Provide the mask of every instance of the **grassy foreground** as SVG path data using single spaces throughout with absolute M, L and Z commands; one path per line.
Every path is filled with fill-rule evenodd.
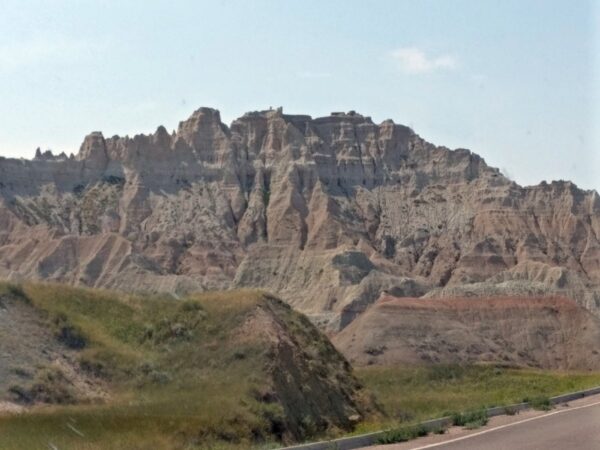
M 151 390 L 130 403 L 124 401 L 106 405 L 53 406 L 25 415 L 0 418 L 0 448 L 8 450 L 21 450 L 37 448 L 49 448 L 87 450 L 110 449 L 132 449 L 205 448 L 218 449 L 275 448 L 275 443 L 258 444 L 235 437 L 251 433 L 251 426 L 262 427 L 250 410 L 239 409 L 239 398 L 243 398 L 249 385 L 239 384 L 241 367 L 232 366 L 230 373 L 221 372 L 218 379 L 211 377 L 190 382 L 189 389 L 168 388 Z M 600 385 L 600 374 L 546 372 L 485 366 L 436 366 L 415 368 L 389 368 L 373 367 L 357 369 L 357 375 L 375 395 L 388 415 L 387 419 L 367 422 L 358 427 L 357 433 L 408 424 L 449 414 L 454 411 L 476 410 L 483 407 L 506 405 L 537 397 L 550 396 Z M 180 447 L 182 440 L 187 442 L 186 447 Z M 197 438 L 189 440 L 195 431 Z
M 281 326 L 304 352 L 301 357 L 308 365 L 302 370 L 310 377 L 302 379 L 298 388 L 304 397 L 324 402 L 329 396 L 316 396 L 317 388 L 333 378 L 348 390 L 353 380 L 343 380 L 344 373 L 332 369 L 332 362 L 339 358 L 329 343 L 301 316 L 279 302 L 266 301 L 261 292 L 249 291 L 201 294 L 177 301 L 167 297 L 143 297 L 47 284 L 25 284 L 21 286 L 0 283 L 0 296 L 12 296 L 28 303 L 43 314 L 57 339 L 76 353 L 78 367 L 86 374 L 105 383 L 110 394 L 109 400 L 81 402 L 60 376 L 41 378 L 34 390 L 25 383 L 18 391 L 34 397 L 51 398 L 57 405 L 42 407 L 20 415 L 0 416 L 0 450 L 56 449 L 65 450 L 225 449 L 274 448 L 279 443 L 288 415 L 280 403 L 272 400 L 274 350 L 263 340 L 241 332 L 250 312 L 267 308 Z M 525 399 L 555 395 L 600 385 L 600 373 L 562 373 L 512 369 L 489 366 L 437 366 L 416 368 L 370 367 L 355 370 L 356 374 L 381 405 L 387 416 L 375 415 L 358 426 L 356 432 L 369 431 L 441 416 L 453 411 L 475 410 L 482 407 L 511 404 Z M 322 438 L 324 434 L 307 419 L 302 425 L 307 440 Z M 327 430 L 331 437 L 342 435 L 341 429 Z M 300 410 L 300 403 L 293 401 L 293 410 Z
M 34 377 L 11 389 L 26 401 L 34 403 L 51 399 L 54 405 L 41 407 L 20 415 L 0 416 L 0 450 L 58 449 L 62 450 L 215 449 L 271 447 L 285 439 L 292 425 L 308 439 L 323 433 L 323 426 L 312 419 L 319 409 L 301 401 L 294 403 L 294 411 L 307 415 L 301 422 L 290 423 L 291 414 L 284 409 L 288 405 L 281 399 L 295 396 L 295 388 L 286 385 L 289 370 L 302 371 L 292 377 L 302 383 L 302 375 L 317 378 L 320 386 L 330 386 L 332 377 L 339 384 L 345 375 L 336 368 L 344 362 L 329 342 L 303 317 L 281 302 L 257 291 L 241 291 L 193 295 L 183 300 L 161 297 L 144 297 L 48 284 L 0 285 L 0 294 L 26 302 L 40 312 L 56 338 L 75 354 L 78 371 L 106 385 L 109 396 L 106 400 L 82 401 L 58 368 L 40 368 L 43 377 Z M 275 352 L 268 333 L 278 331 L 279 327 L 290 342 L 305 351 L 301 357 L 307 366 L 299 370 L 287 353 L 287 366 Z M 248 319 L 262 310 L 266 319 L 263 329 L 245 330 Z M 282 382 L 275 387 L 273 379 L 279 374 Z M 270 317 L 277 325 L 269 325 Z
M 393 426 L 400 423 L 411 423 L 449 415 L 453 412 L 476 410 L 487 407 L 502 406 L 544 397 L 548 397 L 593 387 L 600 386 L 600 373 L 580 373 L 543 371 L 486 366 L 444 366 L 427 367 L 368 367 L 355 370 L 359 378 L 376 396 L 390 420 L 387 424 L 377 423 L 367 423 L 363 425 L 362 430 L 380 429 L 383 425 Z

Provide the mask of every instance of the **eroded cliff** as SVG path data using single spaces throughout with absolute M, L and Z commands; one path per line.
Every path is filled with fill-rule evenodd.
M 575 300 L 596 314 L 599 310 L 597 291 L 600 281 L 600 198 L 595 191 L 583 191 L 565 180 L 528 187 L 518 186 L 467 149 L 452 150 L 430 144 L 408 128 L 388 120 L 378 124 L 355 112 L 337 113 L 321 118 L 284 114 L 281 109 L 248 113 L 226 126 L 215 109 L 200 108 L 171 134 L 162 126 L 152 135 L 106 138 L 98 131 L 86 137 L 77 155 L 70 157 L 39 152 L 33 160 L 0 159 L 0 278 L 42 279 L 127 290 L 183 292 L 244 286 L 261 287 L 274 292 L 333 331 L 344 327 L 376 300 L 383 291 L 399 296 L 418 297 L 434 289 L 471 286 L 475 283 L 502 284 L 499 273 L 540 284 L 553 291 L 563 288 L 536 279 L 535 271 L 517 269 L 531 263 L 565 269 L 584 293 Z

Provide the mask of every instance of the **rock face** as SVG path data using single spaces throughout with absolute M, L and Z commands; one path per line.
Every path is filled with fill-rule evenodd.
M 428 299 L 396 298 L 384 295 L 367 311 L 333 338 L 335 344 L 355 365 L 383 365 L 448 363 L 500 363 L 515 366 L 567 370 L 600 370 L 600 354 L 598 350 L 600 339 L 600 319 L 567 297 L 538 296 L 470 298 L 461 297 Z
M 32 160 L 0 159 L 0 277 L 42 279 L 116 289 L 178 292 L 246 286 L 261 287 L 274 292 L 330 330 L 340 330 L 362 313 L 385 291 L 398 296 L 418 297 L 434 289 L 483 283 L 500 284 L 499 274 L 516 277 L 514 269 L 533 262 L 570 274 L 585 295 L 577 300 L 596 314 L 600 309 L 594 291 L 600 284 L 600 198 L 595 191 L 582 191 L 571 183 L 562 181 L 522 188 L 466 149 L 451 150 L 431 145 L 408 128 L 388 120 L 378 124 L 355 112 L 337 113 L 321 118 L 284 114 L 281 109 L 248 113 L 226 127 L 215 109 L 200 108 L 172 134 L 160 126 L 153 135 L 106 138 L 98 131 L 86 137 L 76 157 L 41 152 Z M 537 282 L 546 287 L 548 280 L 536 280 L 535 271 L 526 270 L 517 275 L 522 282 Z

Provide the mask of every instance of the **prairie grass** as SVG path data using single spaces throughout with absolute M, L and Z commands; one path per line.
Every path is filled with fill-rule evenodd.
M 600 386 L 600 373 L 547 371 L 499 367 L 491 365 L 479 365 L 469 366 L 446 365 L 426 367 L 370 367 L 354 369 L 359 378 L 374 394 L 387 414 L 388 423 L 367 423 L 362 425 L 361 432 L 401 424 L 410 424 L 429 419 L 472 411 L 477 411 L 483 408 L 508 405 L 534 398 L 544 398 L 597 386 Z
M 15 450 L 38 448 L 81 449 L 158 449 L 247 448 L 251 446 L 270 446 L 269 441 L 275 438 L 271 429 L 283 413 L 277 404 L 268 404 L 254 399 L 251 393 L 264 390 L 267 346 L 258 339 L 239 342 L 232 339 L 231 332 L 264 297 L 259 291 L 242 291 L 196 295 L 182 301 L 164 296 L 138 296 L 49 284 L 25 284 L 21 286 L 1 283 L 0 294 L 20 296 L 44 314 L 56 337 L 67 345 L 77 348 L 80 368 L 110 383 L 111 398 L 107 402 L 43 407 L 22 415 L 0 417 L 0 448 Z

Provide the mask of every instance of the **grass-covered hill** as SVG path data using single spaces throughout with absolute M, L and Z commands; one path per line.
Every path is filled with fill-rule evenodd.
M 359 421 L 376 413 L 373 403 L 352 373 L 349 365 L 322 334 L 305 318 L 277 299 L 257 291 L 236 291 L 195 295 L 179 300 L 168 297 L 146 297 L 48 284 L 0 284 L 0 409 L 22 405 L 29 408 L 25 414 L 0 416 L 0 449 L 58 448 L 62 449 L 170 449 L 243 447 L 308 439 L 323 434 L 352 430 Z

